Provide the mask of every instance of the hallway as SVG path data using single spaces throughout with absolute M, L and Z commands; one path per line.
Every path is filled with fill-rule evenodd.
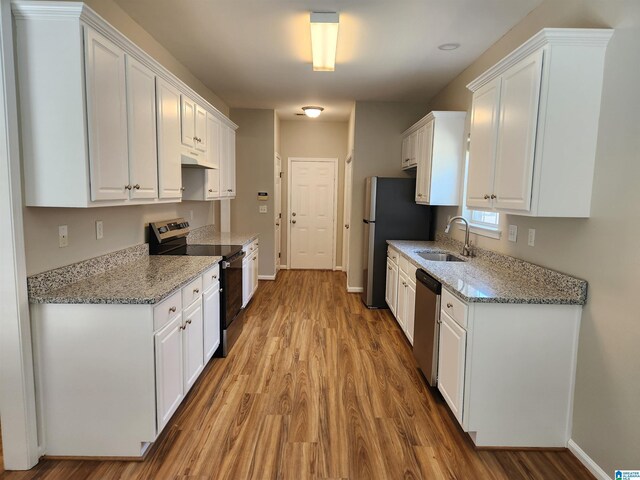
M 219 479 L 395 479 L 582 479 L 593 478 L 568 451 L 476 451 L 435 390 L 427 389 L 416 368 L 409 345 L 388 310 L 365 310 L 358 295 L 345 293 L 344 273 L 325 271 L 281 271 L 276 282 L 262 282 L 246 313 L 245 329 L 228 359 L 213 359 L 144 462 L 44 461 L 29 472 L 0 473 L 2 479 Z

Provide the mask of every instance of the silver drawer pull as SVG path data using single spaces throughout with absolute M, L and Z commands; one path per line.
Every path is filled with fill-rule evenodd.
M 169 308 L 169 312 L 174 313 L 175 313 L 177 309 L 175 308 L 177 307 L 173 306 Z
M 447 303 L 447 308 L 453 308 L 453 304 L 449 303 Z
M 193 291 L 194 294 L 197 294 L 201 291 L 197 288 L 195 288 Z
M 186 321 L 187 324 L 191 324 L 192 323 L 192 319 L 191 321 L 190 319 Z
M 212 275 L 212 279 L 217 279 L 217 275 Z

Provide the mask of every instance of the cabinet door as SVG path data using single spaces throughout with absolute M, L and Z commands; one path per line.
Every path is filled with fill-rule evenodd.
M 207 146 L 208 142 L 207 135 L 207 113 L 205 109 L 200 106 L 196 104 L 195 107 L 195 135 L 196 139 L 195 144 L 195 148 L 203 152 L 207 152 Z
M 411 167 L 416 165 L 417 157 L 416 158 L 417 150 L 417 141 L 418 137 L 417 132 L 413 132 L 409 138 L 409 161 L 407 166 Z
M 429 204 L 430 200 L 431 168 L 432 163 L 433 147 L 434 122 L 433 120 L 418 130 L 416 186 L 416 203 L 423 204 Z
M 180 137 L 181 133 L 180 120 L 180 94 L 175 88 L 160 78 L 156 78 L 157 104 L 158 170 L 159 198 L 166 199 L 179 199 L 182 195 L 181 156 L 181 148 Z
M 228 129 L 230 128 L 222 124 L 220 126 L 220 196 L 224 198 L 229 196 L 229 176 L 228 172 L 230 168 L 229 160 L 229 138 Z
M 206 200 L 212 200 L 220 198 L 220 169 L 208 169 L 204 171 L 205 179 L 205 186 L 206 190 L 205 195 Z
M 406 281 L 406 277 L 403 272 L 399 272 L 398 279 L 397 296 L 396 319 L 398 323 L 404 332 L 406 326 L 406 287 L 407 283 Z
M 161 431 L 180 404 L 184 396 L 183 369 L 182 315 L 178 316 L 155 335 L 155 346 L 157 421 L 157 433 Z
M 410 139 L 410 135 L 406 135 L 402 140 L 402 159 L 401 164 L 403 169 L 408 167 L 408 165 L 411 159 L 410 156 L 411 155 L 409 145 Z
M 466 331 L 461 327 L 443 311 L 441 311 L 441 318 L 439 344 L 438 388 L 457 419 L 462 424 L 463 412 L 464 378 L 466 354 Z
M 467 206 L 490 209 L 492 202 L 490 197 L 493 193 L 495 157 L 498 128 L 501 82 L 501 78 L 497 78 L 475 92 L 473 96 L 470 132 L 470 145 L 467 188 Z
M 196 104 L 190 99 L 184 95 L 181 95 L 181 143 L 190 147 L 195 147 L 195 139 L 196 135 L 195 128 Z
M 537 125 L 543 56 L 544 51 L 540 50 L 509 69 L 502 77 L 498 139 L 496 157 L 494 192 L 496 198 L 493 205 L 497 208 L 524 211 L 530 210 Z
M 416 288 L 414 283 L 407 281 L 405 304 L 405 333 L 410 344 L 413 345 L 414 324 L 415 314 L 415 302 Z
M 394 316 L 396 315 L 397 305 L 398 283 L 398 266 L 389 259 L 387 259 L 386 285 L 385 300 Z
M 126 59 L 126 75 L 127 97 L 129 164 L 129 182 L 132 186 L 130 193 L 131 198 L 153 199 L 158 197 L 158 167 L 156 121 L 156 106 L 155 75 L 151 70 L 127 54 Z
M 236 133 L 232 128 L 228 128 L 228 152 L 227 171 L 227 175 L 228 197 L 235 197 L 236 193 Z
M 207 114 L 207 162 L 216 169 L 220 168 L 221 128 L 220 122 L 216 117 L 211 114 Z
M 249 257 L 246 256 L 243 261 L 242 268 L 243 279 L 242 288 L 242 304 L 243 308 L 247 305 L 251 295 L 252 287 L 251 283 L 252 283 L 251 261 Z
M 258 278 L 259 276 L 259 258 L 258 251 L 256 251 L 252 259 L 252 264 L 253 262 L 252 268 L 253 270 L 252 289 L 251 298 L 257 289 L 259 282 Z
M 90 28 L 85 28 L 85 44 L 86 94 L 89 148 L 91 195 L 92 201 L 107 200 L 126 200 L 129 195 L 129 169 L 127 135 L 126 88 L 125 75 L 125 54 L 120 48 Z
M 193 305 L 183 312 L 183 326 L 184 324 L 183 336 L 184 392 L 186 394 L 195 382 L 203 369 L 204 365 L 203 313 L 202 300 L 200 297 Z
M 215 282 L 203 295 L 203 323 L 204 345 L 204 365 L 210 360 L 220 344 L 220 299 L 219 282 Z

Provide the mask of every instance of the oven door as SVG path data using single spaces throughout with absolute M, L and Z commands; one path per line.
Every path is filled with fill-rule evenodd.
M 223 280 L 223 294 L 225 298 L 224 307 L 224 311 L 222 317 L 222 327 L 225 331 L 240 312 L 242 307 L 242 291 L 243 279 L 242 264 L 245 253 L 241 251 L 237 254 L 222 262 L 223 274 L 222 278 Z

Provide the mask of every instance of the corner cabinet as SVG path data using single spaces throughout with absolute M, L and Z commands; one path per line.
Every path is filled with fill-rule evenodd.
M 444 111 L 432 111 L 403 133 L 403 170 L 416 166 L 416 182 L 415 199 L 416 203 L 426 205 L 454 206 L 459 204 L 460 183 L 464 160 L 464 135 L 466 112 Z
M 183 148 L 189 148 L 199 156 L 211 158 L 209 151 L 216 140 L 209 136 L 208 117 L 213 116 L 227 129 L 233 131 L 237 126 L 83 3 L 23 1 L 17 0 L 11 3 L 15 26 L 16 73 L 20 87 L 19 103 L 26 206 L 57 207 L 94 207 L 179 202 L 182 197 L 181 167 Z M 227 170 L 224 176 L 226 198 L 235 196 L 235 172 Z M 183 98 L 191 105 L 190 116 L 182 112 Z M 192 130 L 190 147 L 183 145 L 182 140 Z M 235 147 L 227 137 L 227 152 L 235 154 Z M 229 168 L 235 168 L 235 160 L 226 159 Z
M 470 149 L 467 200 L 468 208 L 485 210 L 492 209 L 520 215 L 548 217 L 589 217 L 590 211 L 606 47 L 613 31 L 609 29 L 550 29 L 543 30 L 467 86 L 473 93 L 470 134 Z

